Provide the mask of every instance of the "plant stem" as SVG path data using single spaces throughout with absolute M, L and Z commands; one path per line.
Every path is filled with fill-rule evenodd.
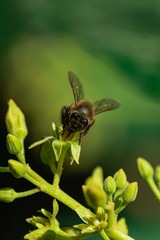
M 25 174 L 24 178 L 31 182 L 33 184 L 37 186 L 40 190 L 62 202 L 64 204 L 70 208 L 74 211 L 77 211 L 77 208 L 79 212 L 86 216 L 86 218 L 93 218 L 94 216 L 94 215 L 90 210 L 86 208 L 82 205 L 67 194 L 61 190 L 58 186 L 56 187 L 49 183 L 41 177 L 35 172 L 27 165 L 27 174 Z
M 110 238 L 114 240 L 134 240 L 134 239 L 125 234 L 120 231 L 119 231 L 114 228 L 110 229 L 106 229 L 105 231 Z
M 7 172 L 10 172 L 9 167 L 0 167 L 0 172 L 5 172 L 3 173 Z
M 114 203 L 112 202 L 108 202 L 108 207 L 107 205 L 108 211 L 107 209 L 108 217 L 108 224 L 107 228 L 109 228 L 109 229 L 113 227 L 116 223 L 117 222 L 115 222 L 117 218 L 114 213 Z
M 58 186 L 59 184 L 63 169 L 63 165 L 67 149 L 64 147 L 63 147 L 61 155 L 58 162 L 56 171 L 54 175 L 53 184 L 54 187 Z
M 22 150 L 16 155 L 18 160 L 23 164 L 26 164 L 25 157 L 24 143 L 25 142 L 21 141 L 22 146 Z
M 151 189 L 156 196 L 159 201 L 160 201 L 160 191 L 157 186 L 153 178 L 154 177 L 149 177 L 151 178 L 147 178 L 146 180 Z
M 49 195 L 55 198 L 60 201 L 64 204 L 70 208 L 74 211 L 77 211 L 78 208 L 79 212 L 83 212 L 83 215 L 86 215 L 86 219 L 88 216 L 89 218 L 92 217 L 93 219 L 94 214 L 88 209 L 86 208 L 74 199 L 64 192 L 58 187 L 54 187 L 54 186 L 49 184 L 48 186 L 44 186 L 47 188 L 43 188 L 43 191 Z
M 40 190 L 39 188 L 35 188 L 27 191 L 21 192 L 16 192 L 16 198 L 19 198 L 29 196 L 34 194 L 41 191 Z
M 108 193 L 108 202 L 112 202 L 113 200 L 112 199 L 112 195 L 114 194 Z
M 111 240 L 110 239 L 107 235 L 104 230 L 101 230 L 100 235 L 101 235 L 103 239 L 107 240 Z
M 45 180 L 38 174 L 34 171 L 33 171 L 29 165 L 26 165 L 27 175 L 24 177 L 29 179 L 26 179 L 31 182 L 35 185 L 39 187 L 43 184 L 45 184 L 48 182 Z M 40 182 L 40 186 L 36 184 L 39 184 Z M 35 180 L 35 184 L 34 182 Z

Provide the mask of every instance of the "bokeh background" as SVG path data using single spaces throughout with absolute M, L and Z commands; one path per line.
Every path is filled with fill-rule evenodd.
M 82 144 L 80 165 L 69 166 L 69 161 L 66 161 L 64 174 L 62 178 L 61 187 L 73 197 L 85 204 L 81 190 L 81 186 L 88 175 L 90 175 L 95 166 L 102 166 L 104 170 L 104 176 L 113 175 L 119 168 L 123 168 L 127 175 L 129 181 L 139 181 L 139 193 L 136 201 L 125 209 L 123 215 L 127 220 L 130 235 L 137 240 L 150 239 L 158 240 L 160 235 L 159 223 L 160 219 L 159 214 L 160 208 L 159 204 L 144 181 L 138 176 L 136 166 L 136 159 L 141 156 L 147 159 L 155 166 L 159 164 L 160 156 L 160 14 L 160 0 L 141 1 L 87 0 L 76 1 L 72 0 L 34 0 L 30 1 L 24 0 L 4 1 L 0 0 L 0 130 L 0 145 L 1 165 L 7 166 L 7 159 L 12 157 L 6 152 L 5 141 L 6 131 L 4 119 L 8 99 L 13 98 L 25 114 L 29 132 L 26 142 L 26 153 L 29 164 L 49 181 L 52 181 L 52 176 L 47 167 L 40 162 L 38 149 L 28 150 L 27 146 L 44 136 L 52 134 L 51 123 L 60 124 L 60 110 L 63 105 L 70 105 L 73 101 L 73 94 L 67 78 L 67 72 L 71 69 L 83 82 L 86 99 L 93 102 L 104 97 L 110 97 L 120 100 L 121 106 L 118 110 L 102 114 L 97 116 L 96 122 L 87 135 Z M 25 218 L 35 215 L 37 210 L 43 207 L 52 211 L 52 199 L 40 193 L 24 199 L 20 199 L 10 204 L 0 204 L 1 218 L 1 239 L 11 239 L 20 240 L 32 228 L 25 222 Z M 24 180 L 18 180 L 7 174 L 1 174 L 0 187 L 7 187 L 11 186 L 18 191 L 29 190 L 32 186 Z M 80 222 L 79 218 L 67 208 L 60 204 L 61 209 L 58 217 L 62 224 L 74 224 Z M 89 239 L 101 239 L 100 235 Z

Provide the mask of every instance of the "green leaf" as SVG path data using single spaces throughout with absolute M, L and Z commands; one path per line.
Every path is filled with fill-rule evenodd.
M 81 148 L 78 142 L 75 142 L 71 141 L 71 153 L 73 161 L 72 159 L 71 164 L 73 163 L 74 160 L 77 164 L 79 164 L 79 160 Z
M 95 217 L 93 213 L 92 213 L 88 208 L 86 213 L 83 208 L 83 210 L 82 211 L 81 207 L 77 207 L 75 210 L 75 211 L 84 222 L 87 223 L 92 219 L 90 218 L 94 218 Z
M 43 215 L 49 219 L 52 217 L 52 214 L 48 211 L 43 208 L 39 211 L 39 212 L 43 214 Z
M 58 162 L 62 152 L 62 149 L 65 144 L 65 142 L 59 140 L 55 140 L 52 142 L 52 146 L 56 157 L 57 162 Z
M 81 230 L 81 232 L 82 234 L 87 233 L 93 233 L 98 230 L 92 225 L 82 224 L 78 224 L 80 225 L 74 225 L 75 228 Z
M 41 147 L 40 152 L 40 156 L 41 160 L 44 164 L 49 166 L 53 174 L 54 172 L 55 174 L 56 168 L 56 160 L 53 150 L 51 141 L 48 141 L 44 143 L 43 144 Z
M 30 218 L 27 218 L 26 220 L 27 222 L 32 225 L 38 228 L 39 228 L 37 225 L 38 224 L 42 225 L 41 226 L 40 228 L 42 228 L 42 226 L 45 226 L 45 225 L 48 220 L 49 219 L 43 218 L 45 217 L 34 216 Z
M 80 233 L 80 231 L 75 229 L 75 228 L 68 226 L 64 226 L 60 228 L 62 229 L 62 230 L 67 233 L 71 236 L 78 236 Z
M 57 215 L 59 210 L 59 206 L 57 201 L 56 200 L 55 198 L 53 201 L 53 212 L 52 217 L 54 217 L 54 219 Z
M 49 139 L 54 139 L 54 137 L 53 136 L 49 136 L 45 138 L 34 143 L 27 148 L 31 149 L 46 142 L 47 141 L 51 140 Z
M 47 230 L 46 228 L 43 228 L 35 230 L 24 236 L 24 239 L 33 240 L 53 240 L 57 239 L 56 236 L 55 232 L 51 230 Z
M 118 222 L 116 227 L 117 229 L 118 230 L 124 233 L 124 234 L 128 234 L 128 229 L 125 218 L 121 218 Z

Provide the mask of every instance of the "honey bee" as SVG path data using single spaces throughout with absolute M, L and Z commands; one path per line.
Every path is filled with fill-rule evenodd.
M 104 112 L 116 109 L 120 106 L 119 102 L 113 99 L 109 98 L 105 98 L 95 102 L 93 104 L 87 101 L 83 100 L 84 96 L 83 88 L 82 84 L 78 78 L 73 72 L 69 71 L 68 74 L 68 78 L 73 92 L 74 98 L 74 103 L 70 106 L 65 106 L 62 108 L 61 115 L 61 119 L 63 126 L 63 131 L 68 130 L 68 136 L 72 133 L 79 131 L 79 144 L 87 133 L 91 126 L 94 124 L 95 120 L 95 116 L 103 112 Z

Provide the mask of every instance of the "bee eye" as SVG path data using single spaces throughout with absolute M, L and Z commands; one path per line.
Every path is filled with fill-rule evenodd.
M 82 124 L 83 122 L 84 127 L 87 126 L 88 122 L 88 120 L 84 118 L 82 119 L 81 120 Z
M 78 120 L 79 119 L 79 115 L 76 113 L 72 113 L 71 116 L 71 118 L 77 119 Z

